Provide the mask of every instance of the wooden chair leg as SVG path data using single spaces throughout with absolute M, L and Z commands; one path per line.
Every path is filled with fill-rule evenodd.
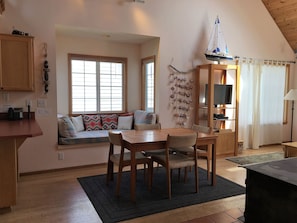
M 147 173 L 148 177 L 147 175 L 148 181 L 148 188 L 150 192 L 152 188 L 152 176 L 153 168 L 153 164 L 154 163 L 150 162 L 148 164 L 148 175 Z
M 113 181 L 114 166 L 112 161 L 109 160 L 107 166 L 107 170 L 106 181 L 107 186 L 109 182 L 109 181 Z
M 154 171 L 153 165 L 153 161 L 152 163 L 152 167 L 150 173 L 150 181 L 151 187 L 152 189 L 153 179 L 153 169 Z
M 144 178 L 145 182 L 147 178 L 146 175 L 147 175 L 146 170 L 146 164 L 144 162 L 143 167 L 144 174 Z
M 198 169 L 199 168 L 195 167 L 195 190 L 197 194 L 199 189 L 198 185 L 199 179 L 198 173 Z
M 120 194 L 121 179 L 122 175 L 122 166 L 119 166 L 118 176 L 117 179 L 116 192 L 116 196 L 119 196 Z
M 207 159 L 207 180 L 211 179 L 210 178 L 210 161 L 208 157 Z
M 171 169 L 170 171 L 167 167 L 166 173 L 167 171 L 167 186 L 168 194 L 168 198 L 171 199 Z
M 189 168 L 185 167 L 184 174 L 184 183 L 188 182 L 187 181 L 187 175 L 188 169 Z
M 112 144 L 110 144 L 109 151 L 108 159 L 107 170 L 107 174 L 106 183 L 107 185 L 109 181 L 113 181 L 114 165 L 112 161 L 111 162 L 110 157 L 114 152 L 114 148 Z

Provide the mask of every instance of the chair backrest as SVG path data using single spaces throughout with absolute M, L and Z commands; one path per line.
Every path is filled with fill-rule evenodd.
M 174 148 L 191 147 L 195 145 L 196 143 L 197 137 L 197 133 L 195 132 L 184 135 L 168 135 L 167 138 L 167 147 Z
M 200 132 L 206 133 L 210 133 L 211 129 L 210 127 L 199 125 L 193 124 L 192 129 L 197 131 Z
M 108 132 L 109 136 L 109 142 L 114 145 L 121 146 L 122 144 L 122 136 L 121 132 L 110 131 Z
M 159 123 L 155 123 L 157 124 L 135 124 L 134 128 L 136 129 L 134 130 L 148 130 L 161 129 L 161 124 Z

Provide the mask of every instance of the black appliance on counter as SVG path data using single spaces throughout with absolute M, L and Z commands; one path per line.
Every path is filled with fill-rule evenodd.
M 18 120 L 23 119 L 23 109 L 21 108 L 14 108 L 10 107 L 8 110 L 8 119 L 11 120 Z

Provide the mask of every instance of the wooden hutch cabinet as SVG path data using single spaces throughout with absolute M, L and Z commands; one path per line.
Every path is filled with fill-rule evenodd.
M 22 36 L 16 35 L 0 34 L 0 90 L 11 91 L 34 91 L 34 53 L 33 42 L 34 38 L 30 36 Z
M 197 74 L 195 82 L 196 91 L 195 98 L 196 96 L 195 105 L 195 124 L 211 127 L 215 134 L 218 134 L 217 143 L 217 151 L 216 155 L 238 155 L 238 117 L 239 83 L 239 65 L 209 64 L 197 66 Z

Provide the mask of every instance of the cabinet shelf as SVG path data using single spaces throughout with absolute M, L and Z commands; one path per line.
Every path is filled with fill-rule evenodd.
M 196 91 L 195 124 L 212 127 L 211 128 L 218 131 L 217 155 L 229 154 L 232 155 L 237 155 L 238 151 L 238 97 L 239 75 L 239 65 L 208 64 L 197 66 L 197 74 L 195 82 Z M 223 89 L 225 88 L 220 86 L 228 86 L 228 94 L 216 89 Z M 227 103 L 215 106 L 216 102 L 218 105 L 220 100 Z M 220 118 L 219 115 L 221 115 L 229 118 Z M 230 85 L 231 87 L 231 93 L 230 90 Z

